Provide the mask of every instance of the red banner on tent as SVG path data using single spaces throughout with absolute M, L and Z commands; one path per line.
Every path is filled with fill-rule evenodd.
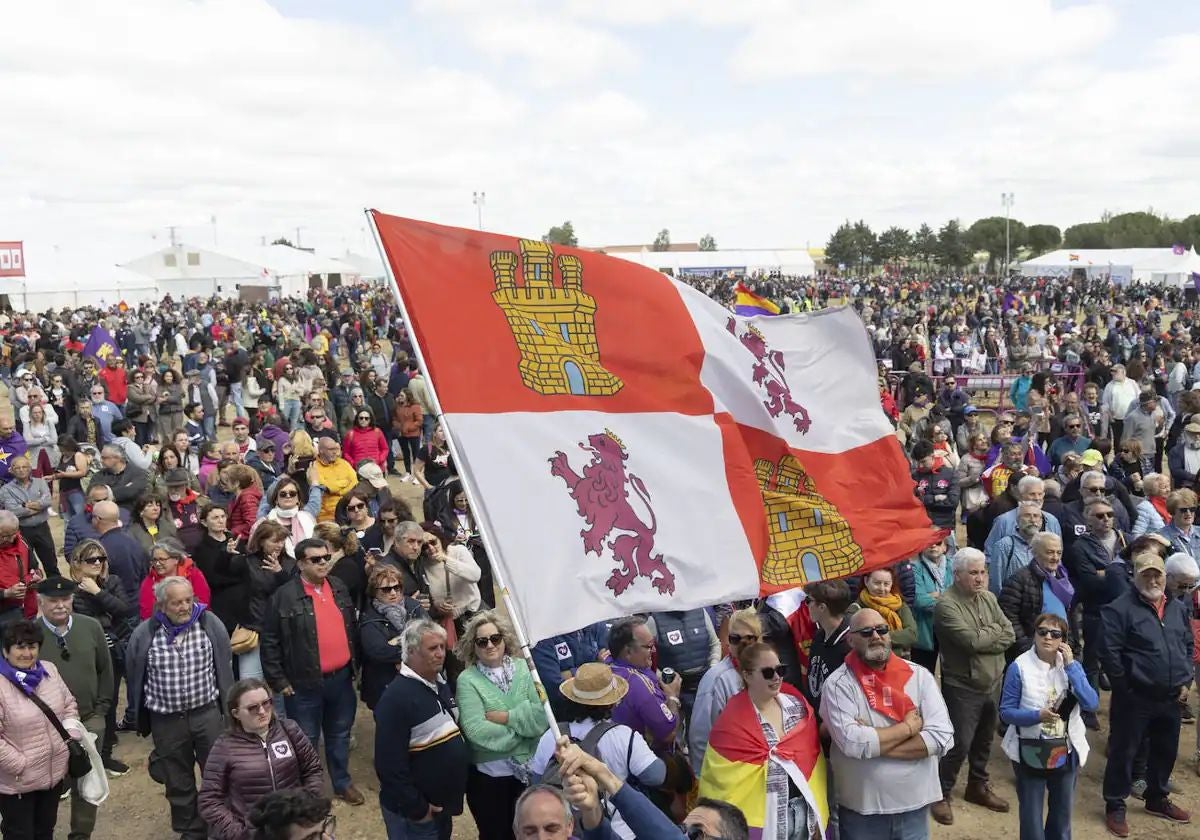
M 25 266 L 23 252 L 23 242 L 18 241 L 0 242 L 0 277 L 25 277 Z

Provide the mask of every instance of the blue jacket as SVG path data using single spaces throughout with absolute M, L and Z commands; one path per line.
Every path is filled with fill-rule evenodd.
M 1101 661 L 1115 691 L 1126 691 L 1151 699 L 1169 699 L 1180 688 L 1188 684 L 1193 678 L 1193 638 L 1186 606 L 1177 599 L 1167 597 L 1161 621 L 1152 606 L 1145 601 L 1136 590 L 1131 589 L 1101 610 L 1104 634 L 1101 649 Z
M 645 796 L 628 784 L 624 784 L 609 800 L 638 840 L 680 840 L 685 837 L 681 829 L 676 825 L 656 806 Z M 607 816 L 596 829 L 584 829 L 580 824 L 578 835 L 582 840 L 616 840 L 617 836 L 613 831 Z
M 953 584 L 953 574 L 951 558 L 947 557 L 944 562 L 945 569 L 942 582 L 936 581 L 931 570 L 931 565 L 923 560 L 922 556 L 918 556 L 911 563 L 915 587 L 915 595 L 912 611 L 917 624 L 918 639 L 914 647 L 921 650 L 932 651 L 934 647 L 934 611 L 937 601 L 933 596 L 933 592 L 943 592 Z

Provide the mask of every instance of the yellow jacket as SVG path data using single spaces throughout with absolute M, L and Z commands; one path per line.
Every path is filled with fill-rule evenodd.
M 339 457 L 336 461 L 327 465 L 321 462 L 319 458 L 313 461 L 316 472 L 317 483 L 326 488 L 320 511 L 317 517 L 318 522 L 333 521 L 335 508 L 342 497 L 357 485 L 358 477 L 353 467 L 345 460 Z

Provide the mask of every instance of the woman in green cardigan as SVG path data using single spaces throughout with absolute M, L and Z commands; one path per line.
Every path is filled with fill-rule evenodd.
M 510 655 L 519 649 L 510 626 L 495 611 L 478 612 L 469 620 L 458 643 L 457 654 L 465 669 L 458 678 L 456 696 L 459 712 L 459 725 L 471 749 L 473 762 L 468 772 L 467 802 L 478 828 L 480 840 L 511 840 L 517 799 L 530 782 L 529 762 L 548 722 L 524 658 Z

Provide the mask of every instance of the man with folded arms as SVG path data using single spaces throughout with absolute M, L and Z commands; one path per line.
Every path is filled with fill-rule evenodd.
M 888 625 L 877 611 L 864 608 L 853 615 L 848 636 L 852 650 L 824 684 L 821 696 L 821 717 L 832 738 L 830 752 L 841 836 L 867 839 L 901 837 L 913 840 L 928 837 L 928 806 L 943 799 L 938 772 L 939 760 L 953 745 L 953 728 L 944 702 L 931 672 L 892 653 Z

